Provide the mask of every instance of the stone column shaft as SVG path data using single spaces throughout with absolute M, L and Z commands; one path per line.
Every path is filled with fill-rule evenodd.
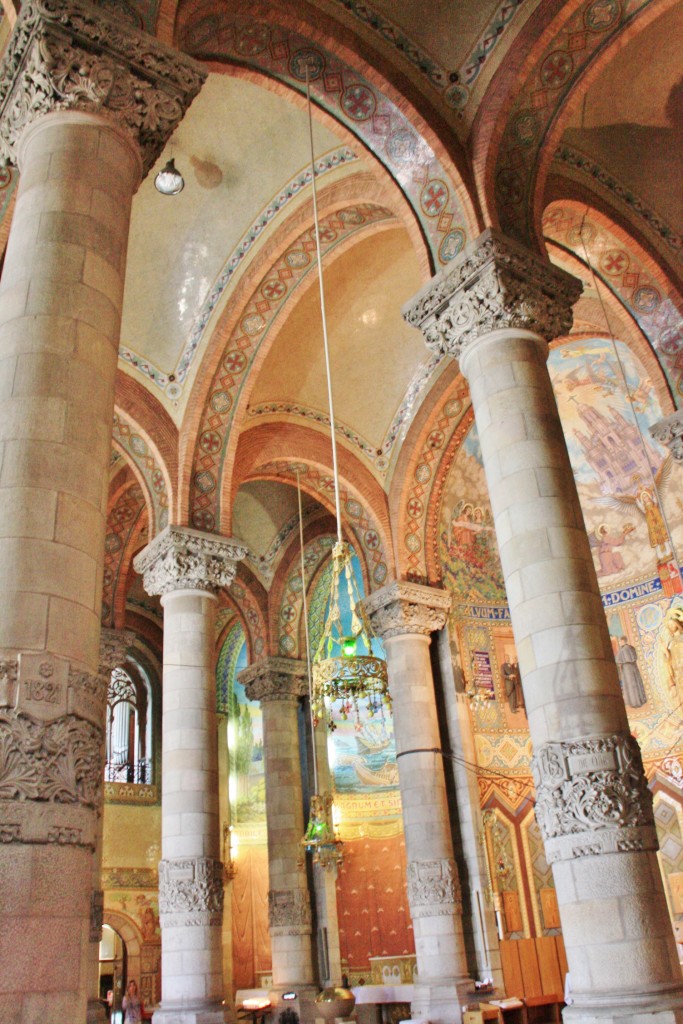
M 415 937 L 418 979 L 412 1009 L 413 1015 L 436 1020 L 460 1021 L 461 992 L 470 987 L 464 946 L 460 884 L 453 853 L 445 779 L 429 649 L 432 632 L 444 626 L 451 598 L 445 592 L 397 581 L 372 594 L 364 603 L 375 631 L 384 641 L 392 702 L 408 872 L 408 895 Z
M 302 842 L 305 829 L 299 747 L 298 712 L 299 699 L 307 693 L 306 669 L 304 663 L 276 656 L 257 663 L 241 672 L 240 677 L 250 700 L 257 700 L 261 703 L 263 728 L 269 875 L 269 927 L 271 942 L 274 994 L 278 997 L 287 988 L 299 991 L 300 1013 L 308 1014 L 300 995 L 309 996 L 314 977 L 311 941 L 311 910 Z
M 159 864 L 159 903 L 162 938 L 162 1002 L 154 1020 L 172 1024 L 210 1024 L 223 1020 L 222 931 L 223 890 L 218 799 L 218 768 L 215 675 L 215 613 L 217 588 L 230 585 L 235 573 L 235 560 L 242 557 L 245 549 L 237 543 L 184 528 L 169 526 L 135 560 L 135 568 L 144 575 L 144 585 L 149 594 L 160 594 L 164 612 L 162 751 L 162 859 Z
M 23 5 L 0 68 L 0 159 L 19 163 L 20 180 L 0 288 L 0 393 L 4 407 L 0 431 L 0 563 L 3 592 L 0 604 L 0 657 L 5 668 L 0 685 L 0 734 L 21 772 L 0 798 L 0 1018 L 23 1023 L 40 1019 L 85 1020 L 91 957 L 90 935 L 93 862 L 101 813 L 106 689 L 98 675 L 104 533 L 115 379 L 131 198 L 204 78 L 191 64 L 78 0 L 29 3 Z
M 657 844 L 651 802 L 637 743 L 630 733 L 577 492 L 547 368 L 547 341 L 569 331 L 572 305 L 580 292 L 580 283 L 489 230 L 419 296 L 404 315 L 423 329 L 430 346 L 457 356 L 470 386 L 518 654 L 534 754 L 533 767 L 537 797 L 536 813 L 554 875 L 575 1003 L 564 1015 L 581 1021 L 639 1019 L 639 1013 L 658 1014 L 657 1020 L 683 1020 L 683 988 L 656 855 Z

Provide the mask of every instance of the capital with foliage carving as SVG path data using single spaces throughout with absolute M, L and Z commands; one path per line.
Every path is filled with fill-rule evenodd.
M 125 662 L 127 651 L 133 644 L 135 640 L 135 633 L 131 630 L 102 628 L 100 638 L 100 672 L 104 675 L 108 675 L 116 668 L 123 666 Z
M 678 462 L 683 462 L 683 411 L 680 410 L 660 420 L 649 428 L 651 436 L 656 440 L 669 448 L 674 459 Z
M 516 328 L 531 331 L 548 342 L 569 332 L 572 322 L 572 307 L 581 294 L 582 285 L 579 280 L 492 229 L 487 229 L 403 308 L 403 315 L 407 322 L 421 330 L 430 349 L 459 358 L 465 349 L 479 339 L 499 329 Z
M 271 657 L 259 661 L 240 672 L 238 678 L 244 687 L 249 700 L 264 702 L 273 701 L 295 701 L 308 693 L 308 683 L 305 663 L 298 660 L 279 657 Z
M 139 146 L 144 174 L 148 172 L 204 82 L 207 73 L 190 58 L 171 49 L 84 0 L 31 0 L 23 4 L 0 68 L 0 160 L 16 162 L 17 145 L 25 128 L 39 117 L 54 111 L 75 110 L 100 114 L 120 127 Z
M 432 632 L 439 630 L 445 625 L 451 602 L 450 594 L 444 591 L 405 581 L 395 581 L 368 596 L 363 603 L 376 635 L 383 639 L 405 635 L 415 635 L 430 636 Z
M 134 559 L 134 569 L 143 576 L 143 585 L 149 595 L 163 595 L 176 591 L 193 589 L 215 594 L 222 588 L 230 587 L 235 575 L 237 562 L 245 556 L 247 548 L 240 542 L 189 528 L 169 525 Z

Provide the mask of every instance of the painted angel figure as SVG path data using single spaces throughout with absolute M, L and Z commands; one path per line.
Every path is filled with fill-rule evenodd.
M 670 454 L 662 464 L 655 477 L 652 485 L 642 485 L 638 480 L 636 494 L 621 494 L 609 495 L 595 499 L 597 503 L 614 509 L 626 514 L 631 514 L 636 510 L 644 519 L 647 527 L 650 546 L 655 550 L 657 561 L 661 563 L 670 560 L 673 556 L 668 530 L 661 510 L 660 499 L 668 483 L 673 465 L 673 460 Z

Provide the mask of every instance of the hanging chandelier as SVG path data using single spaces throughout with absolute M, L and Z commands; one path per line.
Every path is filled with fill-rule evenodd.
M 343 541 L 335 423 L 322 265 L 313 138 L 313 128 L 310 86 L 310 68 L 306 67 L 306 88 L 315 237 L 330 425 L 337 536 L 332 558 L 333 570 L 326 619 L 320 643 L 313 660 L 313 690 L 311 703 L 314 725 L 323 720 L 331 730 L 335 728 L 332 713 L 332 706 L 338 706 L 342 721 L 353 715 L 359 729 L 361 707 L 372 717 L 390 705 L 386 662 L 372 654 L 373 634 L 361 602 L 352 563 L 352 549 Z M 341 596 L 343 587 L 351 619 L 350 631 L 344 632 L 342 620 L 345 603 Z

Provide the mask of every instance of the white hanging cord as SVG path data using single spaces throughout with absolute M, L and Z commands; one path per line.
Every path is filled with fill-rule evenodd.
M 300 471 L 296 469 L 297 485 L 299 525 L 300 553 L 302 596 L 307 669 L 309 708 L 311 726 L 314 792 L 318 794 L 318 782 L 316 737 L 313 707 L 312 669 L 311 663 L 308 616 L 307 597 L 305 575 L 305 566 L 303 532 L 302 501 L 301 496 Z
M 636 412 L 635 405 L 622 360 L 617 346 L 615 337 L 594 269 L 588 254 L 584 236 L 584 227 L 589 210 L 587 206 L 584 211 L 579 230 L 579 237 L 585 260 L 591 274 L 593 286 L 597 294 L 615 357 L 620 371 L 635 427 L 638 432 L 643 450 L 647 457 L 647 461 L 653 491 L 656 495 L 660 513 L 663 521 L 679 578 L 683 582 L 677 553 L 669 523 L 650 460 L 647 445 L 640 426 Z
M 335 493 L 335 500 L 338 542 L 342 544 L 342 529 L 339 478 L 337 458 L 336 434 L 331 376 L 325 300 L 318 214 L 316 177 L 314 157 L 313 128 L 311 99 L 310 92 L 310 67 L 306 65 L 306 91 L 309 133 L 315 239 L 318 270 L 322 325 L 329 410 L 332 451 L 333 474 Z

